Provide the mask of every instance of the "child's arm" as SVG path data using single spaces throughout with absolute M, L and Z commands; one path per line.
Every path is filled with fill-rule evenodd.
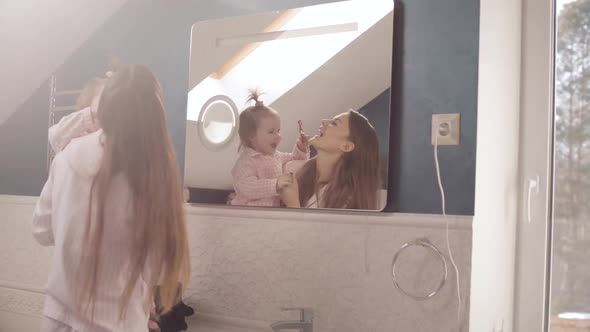
M 309 146 L 304 143 L 300 136 L 296 142 L 293 147 L 293 151 L 289 153 L 283 152 L 279 152 L 281 158 L 281 162 L 283 165 L 288 162 L 294 160 L 306 160 L 310 159 L 310 155 Z
M 233 182 L 236 192 L 252 200 L 255 200 L 269 197 L 278 196 L 277 187 L 277 179 L 260 179 L 257 175 L 255 166 L 252 159 L 239 159 L 232 171 Z
M 291 155 L 292 153 L 292 160 L 308 160 L 310 157 L 310 152 L 308 140 L 307 136 L 303 135 L 300 135 L 295 143 Z
M 95 122 L 91 106 L 68 115 L 63 118 L 56 124 L 49 128 L 48 133 L 48 139 L 51 146 L 55 153 L 62 151 L 72 139 L 92 133 L 99 129 Z
M 44 246 L 49 246 L 54 245 L 54 240 L 52 224 L 52 198 L 53 174 L 56 158 L 52 164 L 47 181 L 43 188 L 33 214 L 33 230 L 32 232 L 37 242 Z
M 305 133 L 303 129 L 302 121 L 300 119 L 298 122 L 298 131 L 299 135 L 294 145 L 293 149 L 291 153 L 281 153 L 282 163 L 283 165 L 288 162 L 292 160 L 308 160 L 310 157 L 309 144 L 308 137 Z

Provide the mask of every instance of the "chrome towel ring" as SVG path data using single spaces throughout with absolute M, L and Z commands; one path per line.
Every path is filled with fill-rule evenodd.
M 398 290 L 407 296 L 420 301 L 426 300 L 431 298 L 437 294 L 442 288 L 445 284 L 448 276 L 448 267 L 447 262 L 442 252 L 427 239 L 418 239 L 413 241 L 405 243 L 396 253 L 392 261 L 391 274 L 392 272 L 392 279 L 394 284 Z M 396 273 L 396 264 L 399 257 L 402 252 L 412 246 L 421 246 L 431 250 L 436 253 L 443 264 L 443 269 L 441 277 L 441 281 L 439 282 L 438 287 L 431 292 L 426 295 L 421 295 L 413 294 L 403 289 L 400 285 L 398 281 L 398 276 Z

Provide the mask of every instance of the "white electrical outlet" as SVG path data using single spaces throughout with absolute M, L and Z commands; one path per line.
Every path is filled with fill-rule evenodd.
M 436 140 L 438 145 L 460 145 L 460 113 L 453 113 L 451 114 L 432 114 L 432 123 L 431 142 L 434 146 Z

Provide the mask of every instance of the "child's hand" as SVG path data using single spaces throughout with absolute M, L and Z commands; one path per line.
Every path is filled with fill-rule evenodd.
M 309 136 L 305 135 L 306 134 L 301 134 L 298 139 L 296 143 L 297 147 L 300 151 L 307 152 L 309 144 Z
M 296 143 L 297 144 L 297 148 L 301 151 L 307 152 L 309 144 L 309 136 L 305 135 L 305 133 L 302 126 L 302 121 L 298 119 L 299 133 L 299 137 Z
M 290 174 L 284 174 L 279 176 L 277 180 L 277 184 L 276 186 L 277 192 L 279 192 L 284 188 L 294 183 L 294 177 L 292 173 Z

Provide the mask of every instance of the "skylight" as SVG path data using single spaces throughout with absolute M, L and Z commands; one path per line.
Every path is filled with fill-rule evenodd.
M 188 120 L 197 121 L 201 109 L 207 99 L 216 94 L 228 95 L 236 104 L 240 112 L 244 110 L 249 88 L 259 87 L 264 94 L 263 99 L 266 105 L 270 105 L 279 98 L 298 84 L 393 10 L 393 0 L 353 0 L 307 7 L 303 8 L 279 29 L 282 33 L 274 32 L 232 37 L 228 40 L 218 40 L 218 47 L 226 47 L 227 43 L 250 41 L 264 41 L 257 44 L 258 46 L 220 79 L 206 78 L 191 90 L 188 97 Z

